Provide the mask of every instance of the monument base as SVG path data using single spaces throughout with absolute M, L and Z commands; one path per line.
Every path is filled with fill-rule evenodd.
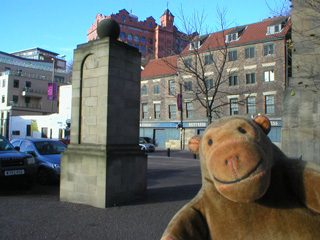
M 109 207 L 128 202 L 142 197 L 146 195 L 147 187 L 147 155 L 140 150 L 139 146 L 108 146 L 89 144 L 70 144 L 66 151 L 62 154 L 60 184 L 60 200 L 65 201 L 84 204 L 96 207 L 103 208 Z

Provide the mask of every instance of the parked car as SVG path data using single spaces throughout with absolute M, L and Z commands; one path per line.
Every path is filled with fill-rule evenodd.
M 59 139 L 59 141 L 66 145 L 70 144 L 70 136 L 66 136 L 63 138 Z
M 153 139 L 149 137 L 140 137 L 144 139 L 145 139 L 147 143 L 152 143 L 153 145 Z
M 30 189 L 34 186 L 36 182 L 37 172 L 38 168 L 34 157 L 32 155 L 19 152 L 19 148 L 15 149 L 13 145 L 4 137 L 0 135 L 0 183 L 5 184 L 12 183 L 23 189 Z
M 10 142 L 16 147 L 19 147 L 21 152 L 27 153 L 32 155 L 35 157 L 38 168 L 38 172 L 37 177 L 38 183 L 43 184 L 47 184 L 60 179 L 60 173 L 61 153 L 65 151 L 66 145 L 56 140 L 48 139 L 15 139 Z
M 148 143 L 144 138 L 145 137 L 140 137 L 139 140 L 139 146 L 141 147 L 141 151 L 142 150 L 150 152 L 154 152 L 155 151 L 155 147 L 152 143 Z

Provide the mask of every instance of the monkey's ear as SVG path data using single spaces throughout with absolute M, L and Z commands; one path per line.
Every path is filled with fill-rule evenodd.
M 199 154 L 200 141 L 202 137 L 202 135 L 196 135 L 189 139 L 188 146 L 189 150 L 193 153 L 197 155 Z
M 266 135 L 270 132 L 271 128 L 271 124 L 269 119 L 266 116 L 260 115 L 256 117 L 255 116 L 254 120 L 262 129 L 265 133 Z

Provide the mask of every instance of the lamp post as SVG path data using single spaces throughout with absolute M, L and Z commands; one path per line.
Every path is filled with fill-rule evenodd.
M 51 113 L 53 113 L 53 87 L 54 83 L 55 67 L 55 58 L 52 58 L 53 64 L 52 76 L 51 87 Z
M 51 90 L 51 113 L 53 113 L 53 102 L 54 88 L 54 84 L 55 68 L 56 58 L 52 58 L 53 69 L 52 72 Z M 64 58 L 67 56 L 65 55 L 61 55 L 63 56 L 58 55 L 57 57 Z
M 9 125 L 8 129 L 9 129 L 8 137 L 9 141 L 11 140 L 12 136 L 12 115 L 13 107 L 15 104 L 15 102 L 14 101 L 10 101 L 9 104 L 11 107 L 9 113 Z

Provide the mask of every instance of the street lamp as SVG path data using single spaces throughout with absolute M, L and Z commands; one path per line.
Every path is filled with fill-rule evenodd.
M 55 64 L 56 58 L 54 57 L 53 59 L 52 57 L 52 62 L 53 66 L 52 75 L 51 90 L 51 113 L 53 113 L 53 99 L 54 83 L 55 68 Z M 66 55 L 62 55 L 62 56 L 59 55 L 55 57 L 57 57 L 64 58 L 66 57 Z
M 10 101 L 9 104 L 11 107 L 9 113 L 9 125 L 8 130 L 9 128 L 8 139 L 11 140 L 12 138 L 12 115 L 13 107 L 15 104 L 15 102 L 14 101 Z

